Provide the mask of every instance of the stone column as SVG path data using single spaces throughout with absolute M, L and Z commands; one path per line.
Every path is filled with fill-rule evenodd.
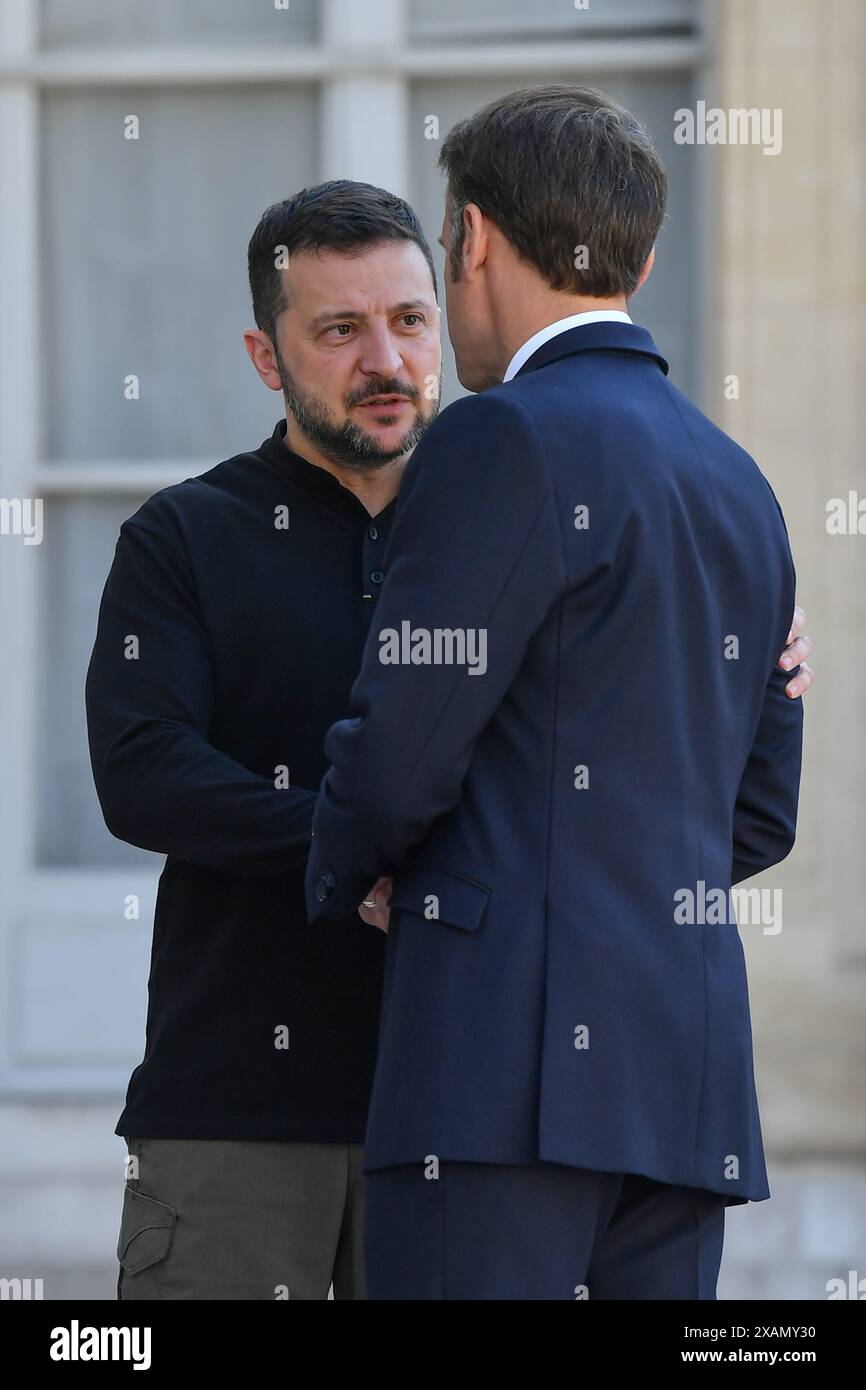
M 784 889 L 784 927 L 777 937 L 745 925 L 742 930 L 750 971 L 759 1092 L 770 1158 L 861 1156 L 866 1141 L 864 996 L 866 971 L 866 534 L 828 535 L 827 500 L 866 495 L 866 320 L 864 316 L 864 69 L 866 65 L 866 9 L 861 0 L 722 0 L 715 10 L 717 65 L 706 77 L 708 105 L 782 109 L 783 150 L 773 157 L 754 145 L 707 146 L 702 157 L 714 170 L 716 318 L 711 386 L 715 419 L 753 454 L 773 486 L 785 512 L 798 572 L 798 594 L 816 644 L 817 687 L 806 699 L 806 745 L 798 844 L 789 860 L 764 877 L 766 885 Z M 739 399 L 726 399 L 725 378 L 738 377 Z

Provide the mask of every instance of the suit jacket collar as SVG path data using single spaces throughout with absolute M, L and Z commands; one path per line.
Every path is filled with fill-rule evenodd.
M 514 379 L 564 357 L 581 352 L 599 352 L 630 353 L 654 360 L 664 373 L 668 374 L 668 362 L 658 351 L 649 332 L 636 324 L 613 321 L 606 321 L 593 324 L 583 324 L 559 334 L 538 348 L 517 373 Z

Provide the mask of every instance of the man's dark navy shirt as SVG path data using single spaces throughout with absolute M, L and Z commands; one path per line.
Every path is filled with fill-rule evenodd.
M 386 937 L 358 916 L 307 925 L 303 881 L 317 790 L 327 768 L 322 742 L 329 727 L 346 714 L 380 585 L 396 499 L 374 518 L 333 475 L 290 452 L 283 420 L 262 447 L 157 493 L 123 524 L 102 599 L 85 691 L 92 770 L 106 823 L 114 836 L 167 857 L 158 885 L 144 1060 L 133 1073 L 116 1133 L 141 1137 L 363 1142 L 375 1059 Z

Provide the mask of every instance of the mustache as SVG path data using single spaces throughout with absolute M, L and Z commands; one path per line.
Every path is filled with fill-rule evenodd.
M 402 382 L 396 378 L 383 379 L 369 383 L 353 392 L 346 398 L 346 405 L 350 407 L 360 404 L 379 396 L 399 396 L 404 397 L 416 405 L 420 403 L 420 391 L 408 382 Z

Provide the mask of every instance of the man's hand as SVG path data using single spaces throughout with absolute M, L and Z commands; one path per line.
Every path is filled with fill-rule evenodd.
M 389 906 L 393 883 L 392 876 L 379 878 L 358 909 L 360 915 L 365 922 L 378 928 L 387 933 L 389 928 L 390 911 Z M 374 907 L 369 907 L 367 903 L 375 903 Z
M 786 694 L 791 698 L 799 698 L 810 686 L 813 679 L 812 669 L 806 664 L 805 659 L 811 653 L 813 645 L 811 638 L 803 633 L 806 621 L 806 614 L 798 605 L 795 609 L 791 628 L 787 638 L 787 644 L 777 664 L 782 670 L 788 670 L 798 665 L 800 669 L 794 678 L 786 684 Z

